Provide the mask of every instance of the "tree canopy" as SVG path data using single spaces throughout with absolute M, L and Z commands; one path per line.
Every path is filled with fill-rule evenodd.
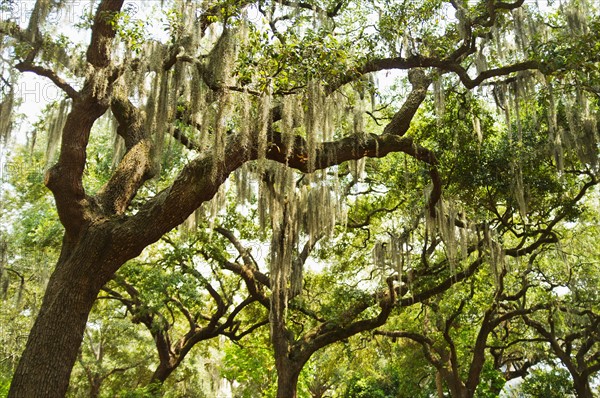
M 3 317 L 12 325 L 3 332 L 2 386 L 10 384 L 9 397 L 210 395 L 226 393 L 235 396 L 415 396 L 497 396 L 509 380 L 525 377 L 524 393 L 540 390 L 537 380 L 569 378 L 578 397 L 593 397 L 593 379 L 600 369 L 598 293 L 598 193 L 600 133 L 600 9 L 591 1 L 512 1 L 242 0 L 134 2 L 94 0 L 86 8 L 62 0 L 10 1 L 0 3 L 2 215 L 0 280 Z

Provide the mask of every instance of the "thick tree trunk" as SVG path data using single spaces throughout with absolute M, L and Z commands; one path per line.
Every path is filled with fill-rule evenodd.
M 277 398 L 297 398 L 297 387 L 299 375 L 302 368 L 303 367 L 293 363 L 287 359 L 283 361 L 277 361 Z
M 578 398 L 593 398 L 592 390 L 588 380 L 586 377 L 573 377 L 573 381 L 576 394 Z
M 471 398 L 474 396 L 474 392 L 469 391 L 469 389 L 464 385 L 462 381 L 454 376 L 449 370 L 445 372 L 441 372 L 443 378 L 447 385 L 450 392 L 451 397 L 456 398 Z
M 464 387 L 456 384 L 449 387 L 451 395 L 454 398 L 473 398 L 474 394 Z
M 456 385 L 452 387 L 454 388 L 450 388 L 451 392 L 451 396 L 454 398 L 473 398 L 474 394 L 474 393 L 469 391 L 468 389 L 461 385 Z
M 114 264 L 109 263 L 106 257 L 109 252 L 105 233 L 92 233 L 89 229 L 87 235 L 74 246 L 64 242 L 60 258 L 47 286 L 40 312 L 29 335 L 26 347 L 20 360 L 12 381 L 9 393 L 10 398 L 64 397 L 68 388 L 71 371 L 76 360 L 89 314 L 101 287 L 110 278 L 111 272 L 98 272 L 103 269 L 116 270 Z
M 175 363 L 167 363 L 169 364 L 161 363 L 158 365 L 151 378 L 149 384 L 157 385 L 158 386 L 162 385 L 178 366 L 180 364 L 180 360 Z
M 16 371 L 10 388 L 9 397 L 21 397 L 25 398 L 34 397 L 63 397 L 68 387 L 71 370 L 77 357 L 87 319 L 98 292 L 91 289 L 85 278 L 71 281 L 69 277 L 72 273 L 67 270 L 57 270 L 53 275 L 47 289 L 40 312 L 30 333 L 25 350 Z

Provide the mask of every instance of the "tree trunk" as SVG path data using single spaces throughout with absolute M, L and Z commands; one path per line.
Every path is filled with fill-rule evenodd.
M 578 398 L 593 398 L 592 390 L 587 377 L 573 377 L 573 381 L 576 394 Z
M 457 384 L 450 388 L 451 392 L 451 396 L 454 398 L 473 398 L 474 394 L 474 393 L 470 391 L 465 387 L 461 384 Z
M 438 370 L 436 373 L 435 383 L 436 385 L 436 390 L 438 398 L 443 398 L 444 396 L 444 394 L 443 379 L 441 374 Z
M 173 372 L 177 368 L 181 361 L 173 361 L 176 363 L 170 363 L 166 364 L 164 363 L 160 363 L 155 370 L 150 380 L 149 384 L 155 384 L 159 386 L 163 384 L 166 380 Z
M 459 378 L 455 377 L 451 371 L 445 370 L 447 371 L 440 371 L 440 373 L 447 385 L 450 392 L 451 397 L 456 398 L 472 398 L 475 393 L 470 391 Z
M 107 259 L 111 251 L 107 244 L 108 234 L 92 232 L 88 229 L 83 238 L 74 245 L 69 245 L 66 238 L 55 270 L 51 275 L 38 316 L 29 335 L 26 346 L 13 378 L 8 398 L 64 397 L 68 388 L 71 371 L 76 360 L 88 317 L 100 289 L 118 267 Z M 101 270 L 112 270 L 105 273 Z
M 297 385 L 299 376 L 302 366 L 299 366 L 286 358 L 284 361 L 277 361 L 277 398 L 297 398 Z
M 89 397 L 92 398 L 98 398 L 100 395 L 100 391 L 103 379 L 103 378 L 98 375 L 94 375 L 94 376 L 90 382 L 90 392 Z
M 83 336 L 88 316 L 98 292 L 90 290 L 87 278 L 76 279 L 74 284 L 68 277 L 71 273 L 66 271 L 62 264 L 58 264 L 62 269 L 55 272 L 49 283 L 40 312 L 30 333 L 24 353 L 20 360 L 10 388 L 9 397 L 21 397 L 25 398 L 34 397 L 63 397 L 68 387 L 71 370 L 74 364 Z

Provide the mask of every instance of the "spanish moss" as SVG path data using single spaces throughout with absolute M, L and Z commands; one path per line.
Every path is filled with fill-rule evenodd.
M 52 113 L 49 119 L 46 153 L 46 167 L 48 167 L 54 163 L 57 159 L 58 151 L 61 141 L 62 133 L 70 107 L 70 100 L 61 100 L 58 104 L 56 109 Z

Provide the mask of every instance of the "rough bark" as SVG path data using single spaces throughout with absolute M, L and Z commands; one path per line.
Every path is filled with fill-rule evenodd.
M 286 358 L 280 358 L 276 360 L 277 378 L 277 398 L 297 398 L 297 385 L 300 372 L 303 366 L 295 363 Z
M 106 250 L 109 237 L 106 229 L 99 228 L 86 234 L 82 240 L 73 247 L 69 245 L 63 246 L 60 258 L 50 279 L 39 314 L 29 336 L 26 347 L 13 378 L 9 393 L 9 397 L 63 397 L 67 391 L 71 370 L 76 360 L 90 310 L 102 285 L 106 282 L 104 275 L 98 273 L 98 266 L 113 261 L 107 254 Z
M 441 371 L 442 377 L 446 383 L 450 392 L 450 396 L 453 398 L 472 398 L 474 394 L 465 387 L 461 380 L 456 378 L 452 373 L 453 372 Z
M 573 376 L 573 384 L 578 398 L 593 398 L 594 396 L 587 376 L 579 377 Z

